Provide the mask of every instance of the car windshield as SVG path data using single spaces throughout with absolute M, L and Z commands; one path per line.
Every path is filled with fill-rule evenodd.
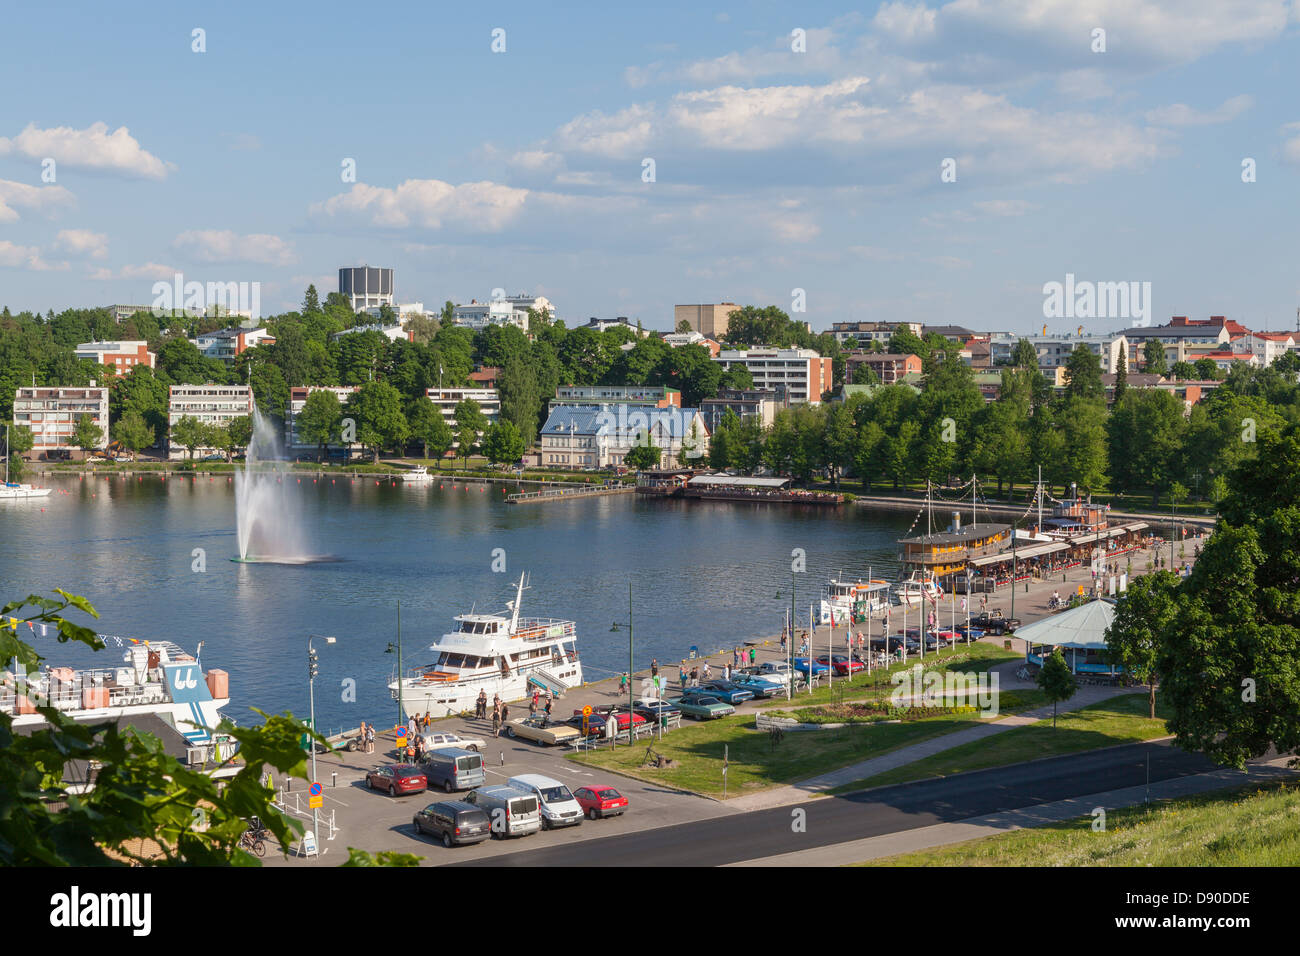
M 597 792 L 598 797 L 602 799 L 615 799 L 620 798 L 621 795 L 615 790 L 611 788 L 607 788 Z
M 457 757 L 456 764 L 458 770 L 467 771 L 481 767 L 481 757 L 477 755 L 466 755 L 468 756 Z
M 543 800 L 548 803 L 569 801 L 574 798 L 566 786 L 561 786 L 546 788 L 541 790 L 541 795 Z

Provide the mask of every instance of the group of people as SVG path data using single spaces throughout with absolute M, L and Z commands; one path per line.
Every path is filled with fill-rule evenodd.
M 362 747 L 362 752 L 369 753 L 373 753 L 375 745 L 375 730 L 373 725 L 362 721 L 360 727 L 359 737 Z
M 432 722 L 430 712 L 426 710 L 423 716 L 415 715 L 408 716 L 408 726 L 413 733 L 423 732 L 428 730 Z

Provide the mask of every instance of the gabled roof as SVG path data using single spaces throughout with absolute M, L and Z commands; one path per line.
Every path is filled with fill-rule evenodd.
M 1100 649 L 1106 647 L 1106 633 L 1114 619 L 1116 609 L 1109 602 L 1099 599 L 1039 620 L 1018 629 L 1015 633 L 1016 638 L 1026 640 L 1031 644 L 1046 645 L 1080 649 Z

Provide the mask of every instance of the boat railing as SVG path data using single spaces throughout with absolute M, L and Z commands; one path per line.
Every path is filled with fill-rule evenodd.
M 60 710 L 84 709 L 87 705 L 83 691 L 107 690 L 107 702 L 96 703 L 91 709 L 170 702 L 171 698 L 159 668 L 150 669 L 144 682 L 135 682 L 135 671 L 131 668 L 72 671 L 70 677 L 65 669 L 55 668 L 30 677 L 6 676 L 0 689 L 0 709 L 13 710 L 20 695 L 35 704 L 51 705 Z M 117 683 L 122 672 L 129 674 L 129 682 Z
M 527 674 L 539 669 L 573 663 L 581 663 L 580 654 L 575 650 L 570 652 L 554 653 L 548 657 L 541 657 L 520 663 L 513 668 L 512 672 Z M 429 680 L 429 686 L 438 683 L 452 684 L 459 686 L 496 683 L 503 676 L 499 670 L 479 674 L 456 676 L 454 680 L 439 681 Z M 437 665 L 427 665 L 408 669 L 403 683 L 416 684 L 423 684 L 428 673 L 437 670 Z M 396 675 L 391 675 L 389 682 L 390 686 L 396 682 Z M 393 690 L 394 700 L 397 692 Z
M 514 637 L 531 642 L 539 642 L 561 640 L 574 637 L 576 633 L 576 627 L 573 621 L 557 619 L 519 619 Z M 561 629 L 559 633 L 552 633 L 552 629 L 557 627 Z

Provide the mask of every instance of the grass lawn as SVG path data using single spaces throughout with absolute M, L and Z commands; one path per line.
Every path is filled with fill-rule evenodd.
M 1149 703 L 1147 694 L 1131 694 L 1110 699 L 1059 716 L 1055 730 L 1050 717 L 1034 724 L 1005 731 L 986 739 L 962 745 L 902 767 L 836 788 L 830 793 L 844 793 L 865 788 L 939 777 L 969 771 L 1162 737 L 1168 733 L 1162 716 L 1168 713 L 1161 699 L 1157 697 L 1157 719 L 1149 719 Z
M 1300 866 L 1300 786 L 1283 781 L 1256 788 L 1244 788 L 1107 812 L 1105 832 L 1094 832 L 1092 816 L 860 864 L 871 866 L 1163 866 L 1186 867 L 1227 866 Z

